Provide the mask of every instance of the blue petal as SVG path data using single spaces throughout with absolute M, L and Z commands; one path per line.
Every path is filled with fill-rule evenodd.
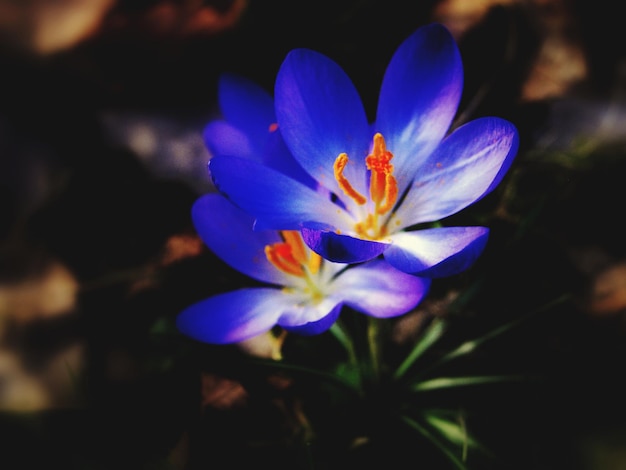
M 313 224 L 305 224 L 301 230 L 302 237 L 306 244 L 314 251 L 327 260 L 340 263 L 358 263 L 370 260 L 375 258 L 386 250 L 390 246 L 388 243 L 371 241 L 338 234 L 336 232 L 325 229 L 314 228 Z
M 384 253 L 384 258 L 392 265 L 404 272 L 425 277 L 436 278 L 455 275 L 467 269 L 473 264 L 483 251 L 487 241 L 489 230 L 483 227 L 447 227 L 397 233 L 393 237 L 393 245 Z
M 293 179 L 254 161 L 233 157 L 218 157 L 210 160 L 209 167 L 215 186 L 233 202 L 258 219 L 257 228 L 263 228 L 283 230 L 299 230 L 302 221 L 322 220 L 341 228 L 348 227 L 351 221 L 348 214 L 321 192 L 317 192 Z
M 339 292 L 345 304 L 352 308 L 368 315 L 380 318 L 387 318 L 404 314 L 417 306 L 427 293 L 431 283 L 430 279 L 422 278 L 401 272 L 384 261 L 374 259 L 374 261 L 353 267 L 343 272 L 336 280 L 334 284 L 335 291 Z
M 297 180 L 313 189 L 317 189 L 319 185 L 301 166 L 293 157 L 285 144 L 279 131 L 269 132 L 263 143 L 252 143 L 246 134 L 224 121 L 217 120 L 209 123 L 205 128 L 203 134 L 204 142 L 212 157 L 219 156 L 234 156 L 254 160 Z
M 221 111 L 226 120 L 244 133 L 258 150 L 262 149 L 270 133 L 269 126 L 276 122 L 273 99 L 269 93 L 257 84 L 245 78 L 232 74 L 224 74 L 219 78 L 218 89 L 218 98 Z
M 224 74 L 220 77 L 218 94 L 221 110 L 227 121 L 213 121 L 206 126 L 204 132 L 205 144 L 212 155 L 227 155 L 254 159 L 296 179 L 313 188 L 317 188 L 317 183 L 295 160 L 286 146 L 279 131 L 270 127 L 273 124 L 277 124 L 275 115 L 273 98 L 266 91 L 252 81 L 233 74 Z
M 324 295 L 320 298 L 312 299 L 310 294 L 305 293 L 303 290 L 295 290 L 285 291 L 285 296 L 290 299 L 290 304 L 285 303 L 285 307 L 282 311 L 281 317 L 278 319 L 277 324 L 286 329 L 292 329 L 311 324 L 315 324 L 323 320 L 329 315 L 334 315 L 336 307 L 341 306 L 342 299 L 341 296 Z
M 371 138 L 368 129 L 367 117 L 359 96 L 352 82 L 338 65 L 323 55 L 313 51 L 302 49 L 295 49 L 288 54 L 278 73 L 275 86 L 275 99 L 276 113 L 280 129 L 287 145 L 296 159 L 314 178 L 342 197 L 343 193 L 338 191 L 333 171 L 334 161 L 340 153 L 347 153 L 351 161 L 343 173 L 358 191 L 365 194 L 366 182 L 366 171 L 365 162 Z
M 268 331 L 275 325 L 279 317 L 284 296 L 280 290 L 268 288 L 251 288 L 220 294 L 206 299 L 190 306 L 179 314 L 176 321 L 177 328 L 184 334 L 199 341 L 216 344 L 223 344 L 239 342 Z
M 405 188 L 419 166 L 445 135 L 456 113 L 463 87 L 463 72 L 460 54 L 453 37 L 442 25 L 432 24 L 420 28 L 403 42 L 394 54 L 386 70 L 380 93 L 377 113 L 376 126 L 377 131 L 382 133 L 387 142 L 387 147 L 394 155 L 395 174 L 401 189 Z
M 435 221 L 455 213 L 485 196 L 499 183 L 510 166 L 517 152 L 519 142 L 517 131 L 513 125 L 505 120 L 493 117 L 487 117 L 474 120 L 457 129 L 443 141 L 425 165 L 420 168 L 419 173 L 413 185 L 396 214 L 400 228 L 420 223 Z
M 316 335 L 327 331 L 336 321 L 342 309 L 342 305 L 338 304 L 326 315 L 319 320 L 306 323 L 301 325 L 291 326 L 283 325 L 284 329 L 290 332 L 302 335 Z
M 263 157 L 263 161 L 267 166 L 288 176 L 313 189 L 318 189 L 319 185 L 317 181 L 308 173 L 303 168 L 294 158 L 285 143 L 279 130 L 277 130 L 269 136 Z
M 253 231 L 253 218 L 235 206 L 222 196 L 217 194 L 208 194 L 197 199 L 192 208 L 192 218 L 195 228 L 206 245 L 221 259 L 235 269 L 255 279 L 265 282 L 282 285 L 289 283 L 289 276 L 275 268 L 265 257 L 264 246 L 282 241 L 277 232 L 273 231 Z
M 261 154 L 254 148 L 246 135 L 240 130 L 225 121 L 218 120 L 211 122 L 205 126 L 203 133 L 204 142 L 211 156 L 222 155 L 236 155 L 241 157 L 254 158 L 260 158 Z

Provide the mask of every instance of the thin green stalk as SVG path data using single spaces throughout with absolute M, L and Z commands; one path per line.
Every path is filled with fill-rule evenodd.
M 470 439 L 469 438 L 466 425 L 465 420 L 462 415 L 459 418 L 459 427 L 461 431 L 462 439 L 462 461 L 466 461 L 468 456 L 468 451 Z M 440 426 L 444 424 L 441 422 Z
M 306 455 L 307 462 L 310 469 L 310 470 L 314 470 L 315 468 L 314 460 L 311 448 L 311 443 L 306 441 L 305 445 Z
M 379 326 L 378 319 L 373 317 L 367 316 L 367 335 L 370 357 L 370 361 L 373 377 L 375 381 L 378 381 L 380 377 L 380 364 L 381 356 L 379 337 Z

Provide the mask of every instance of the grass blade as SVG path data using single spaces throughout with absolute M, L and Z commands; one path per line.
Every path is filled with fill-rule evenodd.
M 401 378 L 404 374 L 422 354 L 432 346 L 443 334 L 445 330 L 445 322 L 441 319 L 434 319 L 402 363 L 395 372 L 393 376 L 396 379 Z
M 523 376 L 467 376 L 465 377 L 440 377 L 415 383 L 409 389 L 416 392 L 438 389 L 486 384 L 528 380 Z
M 410 427 L 418 432 L 426 438 L 442 452 L 458 470 L 468 470 L 468 469 L 464 462 L 450 449 L 439 439 L 435 436 L 425 427 L 418 423 L 418 422 L 407 416 L 401 416 L 400 418 Z

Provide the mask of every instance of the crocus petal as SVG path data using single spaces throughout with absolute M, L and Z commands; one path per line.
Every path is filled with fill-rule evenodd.
M 391 246 L 384 254 L 384 258 L 393 266 L 404 272 L 426 277 L 435 278 L 450 276 L 457 274 L 469 268 L 481 254 L 486 244 L 489 230 L 484 227 L 447 227 L 404 232 L 393 235 L 393 242 Z
M 404 188 L 419 166 L 445 135 L 456 113 L 463 87 L 463 72 L 460 54 L 452 36 L 442 25 L 432 24 L 420 28 L 403 42 L 394 54 L 386 70 L 381 89 L 377 111 L 376 128 L 386 139 L 387 147 L 394 155 L 395 174 L 401 188 Z
M 212 157 L 217 156 L 234 156 L 254 160 L 286 175 L 316 190 L 320 186 L 301 166 L 293 157 L 285 144 L 279 131 L 269 132 L 264 142 L 251 142 L 246 134 L 224 121 L 217 120 L 209 123 L 205 128 L 203 133 L 204 143 Z
M 302 167 L 293 157 L 286 145 L 279 130 L 275 130 L 268 138 L 263 154 L 263 163 L 271 168 L 284 174 L 300 182 L 313 189 L 318 189 L 319 185 L 310 174 L 305 171 Z M 236 154 L 231 154 L 234 155 L 241 156 Z
M 222 196 L 217 194 L 207 194 L 197 199 L 192 208 L 192 219 L 197 232 L 209 249 L 233 268 L 255 279 L 265 282 L 282 285 L 289 284 L 289 276 L 276 268 L 267 260 L 264 251 L 265 246 L 282 241 L 277 232 L 273 231 L 253 231 L 254 219 Z
M 250 288 L 219 294 L 191 305 L 180 313 L 176 320 L 177 327 L 182 333 L 199 341 L 215 344 L 224 344 L 238 342 L 266 332 L 273 327 L 280 316 L 281 306 L 284 301 L 284 296 L 280 290 L 269 288 Z
M 221 112 L 227 121 L 240 130 L 261 150 L 262 147 L 270 132 L 270 125 L 276 122 L 273 99 L 269 93 L 254 82 L 242 77 L 232 74 L 224 74 L 219 78 L 218 89 L 218 99 Z
M 253 158 L 261 158 L 262 154 L 258 152 L 243 132 L 225 121 L 218 120 L 211 122 L 205 126 L 203 133 L 203 137 L 205 145 L 212 156 L 221 155 L 236 155 L 240 157 Z
M 343 306 L 340 304 L 334 307 L 331 311 L 319 320 L 306 323 L 302 325 L 292 326 L 282 325 L 289 332 L 307 336 L 320 334 L 328 330 L 336 321 L 341 311 Z
M 511 165 L 518 148 L 518 134 L 514 126 L 508 121 L 493 117 L 487 117 L 474 120 L 460 127 L 444 140 L 429 159 L 427 163 L 420 168 L 418 175 L 405 199 L 396 214 L 396 218 L 401 221 L 400 227 L 405 227 L 419 223 L 439 220 L 457 212 L 483 197 L 497 185 Z
M 365 314 L 380 318 L 386 318 L 404 314 L 418 305 L 427 293 L 431 283 L 430 279 L 422 278 L 401 272 L 382 260 L 375 260 L 368 263 L 351 268 L 341 274 L 335 281 L 335 291 L 341 295 L 346 305 Z
M 350 223 L 349 215 L 322 193 L 317 192 L 293 179 L 270 168 L 253 161 L 234 157 L 217 157 L 209 160 L 209 167 L 215 186 L 234 203 L 257 218 L 257 229 L 298 230 L 303 221 L 322 220 L 341 228 Z
M 287 145 L 296 159 L 315 179 L 337 193 L 339 197 L 344 196 L 337 187 L 333 170 L 333 164 L 339 154 L 347 152 L 350 162 L 343 172 L 356 190 L 365 193 L 366 183 L 366 169 L 364 161 L 367 153 L 371 138 L 368 131 L 367 117 L 360 98 L 353 84 L 343 70 L 333 61 L 319 53 L 304 49 L 295 49 L 288 54 L 278 73 L 275 86 L 275 101 L 276 113 L 280 129 Z
M 301 230 L 302 237 L 306 244 L 314 251 L 327 260 L 339 263 L 358 263 L 370 260 L 376 257 L 385 251 L 390 245 L 389 243 L 366 240 L 338 234 L 334 231 L 316 228 L 312 225 L 305 224 Z
M 326 296 L 317 302 L 313 303 L 309 297 L 304 297 L 300 294 L 287 292 L 285 295 L 291 296 L 292 302 L 283 310 L 280 318 L 278 319 L 277 324 L 292 331 L 298 329 L 314 331 L 326 324 L 325 319 L 329 322 L 338 315 L 336 309 L 341 307 L 341 299 L 336 297 Z M 332 326 L 332 321 L 328 326 Z M 327 319 L 330 314 L 331 318 Z

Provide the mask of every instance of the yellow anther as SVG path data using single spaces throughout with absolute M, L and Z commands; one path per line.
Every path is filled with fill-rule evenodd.
M 310 273 L 313 274 L 317 274 L 319 271 L 322 261 L 322 257 L 316 253 L 311 251 L 310 256 L 308 262 L 308 268 Z
M 333 166 L 335 178 L 339 186 L 346 195 L 354 200 L 357 204 L 362 205 L 368 200 L 356 190 L 352 186 L 345 176 L 342 174 L 348 162 L 348 157 L 346 153 L 341 153 L 336 159 Z

